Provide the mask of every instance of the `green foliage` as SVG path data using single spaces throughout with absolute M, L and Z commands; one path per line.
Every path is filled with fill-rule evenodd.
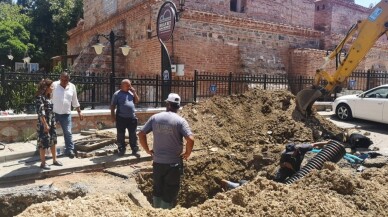
M 8 1 L 0 0 L 0 52 L 1 58 L 8 54 L 11 48 L 15 61 L 21 62 L 27 49 L 31 58 L 31 62 L 38 62 L 40 66 L 49 69 L 52 56 L 66 55 L 67 51 L 66 43 L 68 38 L 67 31 L 76 26 L 79 19 L 83 17 L 83 0 L 18 0 L 16 4 L 12 4 L 12 1 Z M 7 62 L 1 64 L 10 65 Z
M 51 57 L 61 55 L 66 55 L 67 51 L 66 43 L 68 38 L 67 35 L 67 31 L 75 26 L 78 21 L 83 15 L 83 0 L 34 0 L 30 12 L 32 19 L 32 23 L 30 31 L 33 36 L 32 41 L 36 45 L 36 49 L 41 51 L 40 53 L 36 52 L 35 55 L 35 60 L 47 69 L 50 65 Z
M 0 104 L 0 110 L 13 109 L 15 113 L 20 113 L 24 111 L 28 107 L 34 104 L 35 97 L 34 97 L 36 90 L 36 82 L 30 81 L 28 79 L 29 77 L 22 74 L 15 74 L 13 79 L 17 81 L 15 82 L 9 81 L 5 83 L 5 86 L 1 85 L 0 92 L 1 96 L 2 96 L 1 100 L 4 102 Z
M 0 0 L 0 3 L 3 3 L 12 4 L 12 0 Z
M 30 34 L 26 27 L 30 24 L 31 20 L 28 16 L 21 14 L 21 7 L 14 5 L 4 3 L 0 3 L 0 57 L 6 57 L 11 49 L 15 60 L 24 58 L 24 53 L 29 49 L 34 49 L 34 45 L 30 43 Z M 9 63 L 0 63 L 1 64 L 9 65 Z
M 14 21 L 20 24 L 25 27 L 29 25 L 31 22 L 31 18 L 27 15 L 22 13 L 22 7 L 17 5 L 8 4 L 4 3 L 0 3 L 0 21 Z

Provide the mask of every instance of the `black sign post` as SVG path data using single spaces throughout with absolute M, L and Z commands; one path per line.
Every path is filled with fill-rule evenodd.
M 168 95 L 171 91 L 171 83 L 172 79 L 171 62 L 170 57 L 167 49 L 164 43 L 171 39 L 177 19 L 177 9 L 174 3 L 167 0 L 161 7 L 158 14 L 157 21 L 157 35 L 161 44 L 161 67 L 162 89 L 161 94 L 162 100 L 166 100 Z

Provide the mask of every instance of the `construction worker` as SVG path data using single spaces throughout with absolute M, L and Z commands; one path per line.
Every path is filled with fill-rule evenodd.
M 329 141 L 325 141 L 323 142 L 319 142 L 308 144 L 310 143 L 300 144 L 290 143 L 285 145 L 285 150 L 281 155 L 280 163 L 280 167 L 277 172 L 275 176 L 274 181 L 283 183 L 290 177 L 300 170 L 300 167 L 306 153 L 314 148 L 321 148 L 325 145 L 329 143 Z
M 166 101 L 166 111 L 153 115 L 147 122 L 138 134 L 140 143 L 144 150 L 149 154 L 153 156 L 153 204 L 154 208 L 171 209 L 177 197 L 179 191 L 181 174 L 183 174 L 183 159 L 187 160 L 192 152 L 194 141 L 193 133 L 192 133 L 186 120 L 177 114 L 180 107 L 181 98 L 178 94 L 170 93 Z M 146 135 L 152 131 L 153 133 L 153 150 L 148 147 Z M 186 141 L 186 149 L 183 153 L 183 137 Z

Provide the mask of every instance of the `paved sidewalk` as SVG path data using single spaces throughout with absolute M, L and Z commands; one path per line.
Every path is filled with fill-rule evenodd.
M 0 163 L 2 163 L 15 160 L 24 158 L 31 157 L 38 154 L 36 146 L 37 141 L 35 140 L 29 140 L 31 141 L 24 142 L 20 142 L 5 144 L 5 148 L 4 150 L 0 150 Z M 63 153 L 64 145 L 64 137 L 62 136 L 58 136 L 57 140 L 58 144 L 57 144 L 56 148 L 60 148 Z M 82 138 L 86 137 L 79 134 L 73 134 L 73 140 L 81 139 Z
M 12 161 L 6 162 L 0 164 L 0 184 L 22 181 L 39 179 L 44 178 L 80 171 L 100 170 L 121 165 L 151 160 L 151 156 L 141 151 L 137 156 L 131 155 L 131 151 L 129 149 L 126 155 L 120 157 L 116 155 L 111 155 L 99 157 L 85 158 L 75 158 L 71 159 L 67 157 L 59 157 L 58 160 L 63 163 L 63 166 L 56 166 L 52 165 L 52 159 L 47 159 L 47 163 L 51 166 L 51 170 L 43 170 L 39 167 L 40 163 L 39 156 L 35 156 Z

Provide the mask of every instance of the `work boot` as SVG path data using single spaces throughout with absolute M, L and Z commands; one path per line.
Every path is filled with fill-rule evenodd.
M 161 197 L 159 197 L 153 196 L 153 207 L 156 208 L 161 208 L 161 203 L 162 201 Z
M 166 201 L 161 200 L 161 204 L 160 208 L 165 209 L 172 209 L 173 207 L 172 201 L 171 203 L 164 202 Z

